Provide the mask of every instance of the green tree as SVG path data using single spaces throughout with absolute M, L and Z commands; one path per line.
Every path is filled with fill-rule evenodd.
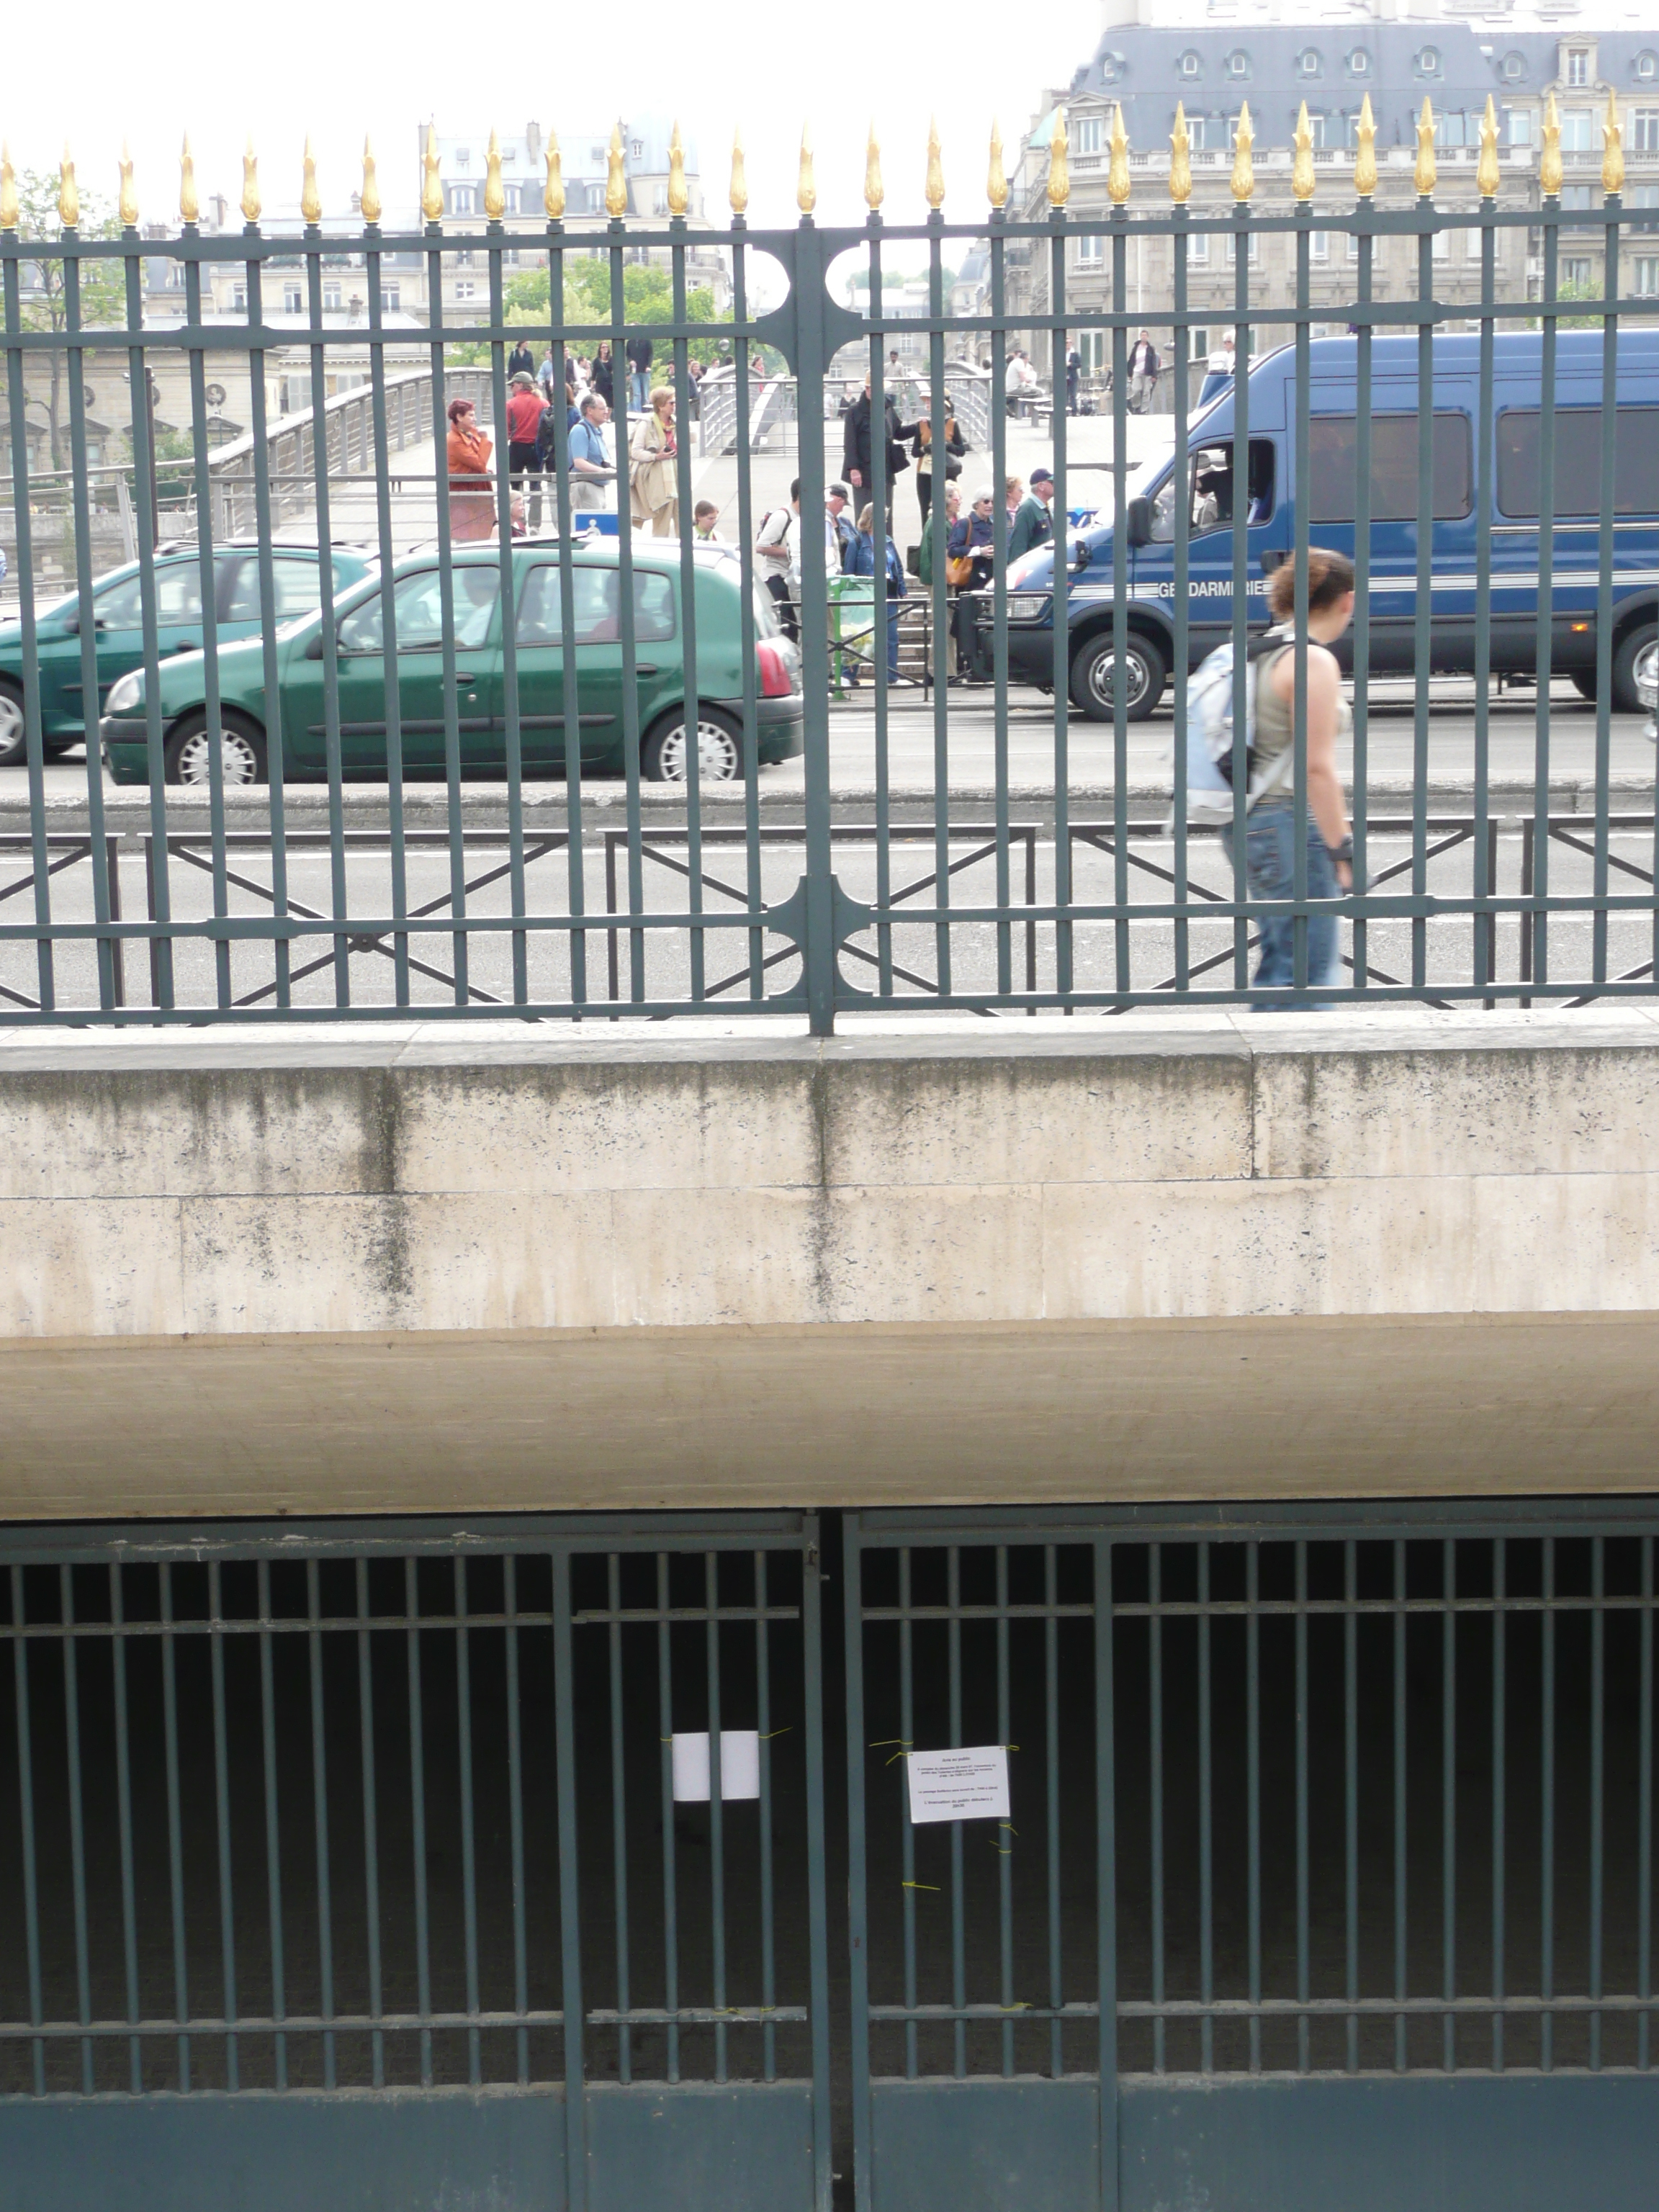
M 1604 295 L 1594 283 L 1571 279 L 1559 285 L 1557 296 L 1559 301 L 1590 301 L 1601 302 Z M 1558 328 L 1601 329 L 1605 319 L 1601 314 L 1575 316 L 1563 315 L 1557 318 Z
M 611 319 L 610 270 L 607 261 L 586 257 L 567 259 L 564 269 L 562 322 L 564 325 L 609 324 Z M 623 271 L 623 312 L 626 324 L 663 323 L 673 320 L 672 285 L 667 271 L 641 264 L 629 264 Z M 505 287 L 505 319 L 509 325 L 548 327 L 550 321 L 550 276 L 545 268 L 519 274 Z M 714 297 L 707 287 L 697 287 L 687 294 L 686 320 L 694 323 L 714 323 Z M 488 343 L 470 341 L 448 349 L 451 361 L 475 367 L 489 362 Z M 720 342 L 712 336 L 689 341 L 690 356 L 706 365 L 720 357 Z M 598 341 L 584 339 L 573 350 L 588 351 Z
M 64 258 L 46 250 L 37 258 L 24 264 L 21 327 L 28 331 L 63 334 L 69 325 Z M 26 171 L 17 179 L 21 238 L 54 246 L 62 234 L 58 213 L 59 179 L 49 173 Z M 90 262 L 81 264 L 80 320 L 83 327 L 106 326 L 122 319 L 125 308 L 125 282 L 118 265 Z M 52 468 L 67 467 L 68 350 L 52 347 L 45 352 L 48 385 L 46 400 Z M 120 226 L 107 202 L 94 195 L 82 195 L 78 232 L 83 237 L 111 239 L 120 236 Z

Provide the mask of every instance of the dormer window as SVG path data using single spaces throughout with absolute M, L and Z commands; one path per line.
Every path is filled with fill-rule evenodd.
M 1322 66 L 1321 58 L 1317 52 L 1312 49 L 1304 49 L 1297 58 L 1297 71 L 1303 78 L 1316 78 L 1320 76 Z
M 1122 55 L 1113 51 L 1101 55 L 1101 75 L 1103 82 L 1109 84 L 1117 82 L 1124 74 L 1125 65 Z
M 465 168 L 470 165 L 470 149 L 463 146 L 456 150 L 454 157 L 457 166 Z
M 1226 56 L 1225 66 L 1227 73 L 1231 78 L 1243 79 L 1249 75 L 1249 56 L 1241 50 L 1234 50 Z
M 1370 72 L 1370 56 L 1364 49 L 1355 49 L 1349 53 L 1346 63 L 1347 70 L 1351 76 L 1358 78 L 1368 76 Z
M 1586 49 L 1570 49 L 1567 55 L 1566 83 L 1574 88 L 1583 88 L 1589 84 L 1589 54 Z
M 1440 58 L 1437 49 L 1426 46 L 1418 52 L 1415 64 L 1417 74 L 1421 77 L 1435 77 L 1440 74 Z
M 1502 76 L 1504 81 L 1512 83 L 1522 82 L 1525 73 L 1525 58 L 1520 52 L 1512 51 L 1504 56 L 1500 65 Z
M 1200 58 L 1196 51 L 1188 49 L 1180 56 L 1178 66 L 1180 74 L 1183 78 L 1195 79 L 1200 75 Z
M 1636 74 L 1638 80 L 1650 83 L 1659 78 L 1659 57 L 1650 51 L 1645 51 L 1638 57 L 1636 64 Z

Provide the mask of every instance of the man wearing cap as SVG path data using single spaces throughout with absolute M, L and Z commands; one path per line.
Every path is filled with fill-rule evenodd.
M 1006 556 L 1011 565 L 1030 550 L 1049 541 L 1054 532 L 1048 508 L 1055 489 L 1050 471 L 1040 466 L 1030 472 L 1029 490 L 1016 511 L 1010 529 Z
M 544 406 L 532 372 L 527 368 L 517 371 L 512 375 L 507 405 L 509 475 L 514 491 L 522 489 L 521 479 L 528 475 L 532 480 L 530 529 L 539 529 L 541 515 L 541 485 L 538 468 L 538 437 Z

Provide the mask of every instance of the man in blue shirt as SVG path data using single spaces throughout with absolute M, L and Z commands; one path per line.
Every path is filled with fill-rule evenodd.
M 573 510 L 599 510 L 607 506 L 606 487 L 616 473 L 603 434 L 603 426 L 609 417 L 609 410 L 601 396 L 591 392 L 582 400 L 579 419 L 569 431 L 568 451 L 571 481 L 571 501 Z

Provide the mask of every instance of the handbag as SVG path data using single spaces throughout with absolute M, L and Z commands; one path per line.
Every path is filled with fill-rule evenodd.
M 956 456 L 947 453 L 945 466 L 947 480 L 957 478 L 962 475 L 962 463 Z
M 974 563 L 970 556 L 963 555 L 947 557 L 945 570 L 947 584 L 953 587 L 964 587 L 973 581 Z

